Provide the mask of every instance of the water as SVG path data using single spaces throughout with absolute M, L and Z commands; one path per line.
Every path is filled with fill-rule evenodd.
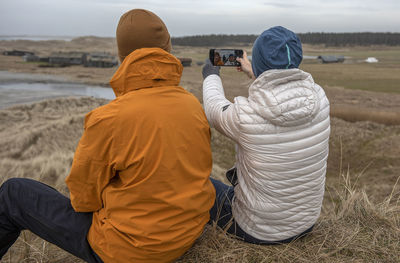
M 61 78 L 49 76 L 45 77 L 46 82 L 40 83 L 44 79 L 32 74 L 25 74 L 5 72 L 0 72 L 0 110 L 15 105 L 29 103 L 51 98 L 78 96 L 89 96 L 97 98 L 112 99 L 116 98 L 112 89 L 98 86 L 94 86 L 83 84 L 62 82 Z M 52 80 L 59 82 L 47 82 Z
M 23 35 L 19 36 L 7 35 L 0 35 L 0 40 L 25 40 L 38 41 L 57 40 L 71 41 L 74 37 L 75 38 L 77 37 L 69 36 L 39 36 Z
M 0 84 L 7 83 L 14 83 L 19 82 L 21 83 L 26 82 L 30 83 L 37 82 L 62 83 L 66 83 L 69 81 L 61 76 L 54 75 L 40 74 L 18 73 L 11 72 L 7 71 L 0 71 Z

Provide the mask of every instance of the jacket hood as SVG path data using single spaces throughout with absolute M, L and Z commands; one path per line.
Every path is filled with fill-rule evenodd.
M 110 81 L 110 84 L 114 92 L 117 97 L 125 94 L 128 92 L 139 89 L 146 88 L 164 86 L 177 86 L 179 84 L 183 69 L 183 66 L 177 58 L 161 48 L 142 48 L 134 51 L 128 55 L 115 73 Z
M 249 89 L 249 102 L 251 107 L 261 116 L 275 125 L 280 126 L 295 126 L 304 124 L 312 120 L 318 112 L 320 107 L 320 101 L 318 95 L 317 88 L 311 75 L 299 69 L 286 69 L 282 70 L 269 70 L 264 72 L 253 82 Z

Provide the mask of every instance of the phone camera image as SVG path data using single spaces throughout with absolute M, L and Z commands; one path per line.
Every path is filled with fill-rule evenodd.
M 213 65 L 216 66 L 240 66 L 240 63 L 236 60 L 238 56 L 239 57 L 243 57 L 243 50 L 231 49 L 211 49 L 210 52 L 210 59 Z

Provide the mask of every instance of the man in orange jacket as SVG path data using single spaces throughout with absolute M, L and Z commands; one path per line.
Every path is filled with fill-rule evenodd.
M 117 30 L 117 39 L 119 56 L 122 63 L 110 82 L 117 98 L 108 104 L 91 111 L 86 117 L 84 132 L 76 150 L 71 170 L 66 182 L 70 192 L 70 200 L 44 184 L 28 179 L 11 179 L 5 182 L 0 189 L 0 259 L 16 240 L 21 230 L 28 229 L 52 243 L 89 262 L 172 262 L 189 249 L 202 232 L 204 225 L 209 221 L 209 210 L 214 203 L 215 191 L 209 179 L 212 163 L 210 145 L 210 130 L 202 107 L 194 96 L 178 86 L 183 68 L 179 60 L 170 53 L 171 45 L 169 33 L 160 18 L 146 10 L 134 9 L 121 16 Z

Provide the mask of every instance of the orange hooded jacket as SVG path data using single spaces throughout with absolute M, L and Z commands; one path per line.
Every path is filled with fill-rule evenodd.
M 142 48 L 134 51 L 124 60 L 110 82 L 117 98 L 108 104 L 98 108 L 87 114 L 85 121 L 85 130 L 76 150 L 71 170 L 66 182 L 70 191 L 71 204 L 77 212 L 93 212 L 93 222 L 88 234 L 88 241 L 95 252 L 106 262 L 169 262 L 176 259 L 189 249 L 202 232 L 204 226 L 209 219 L 209 210 L 214 203 L 215 191 L 209 179 L 212 165 L 209 126 L 200 102 L 190 93 L 178 86 L 183 69 L 179 60 L 167 52 L 159 48 Z

